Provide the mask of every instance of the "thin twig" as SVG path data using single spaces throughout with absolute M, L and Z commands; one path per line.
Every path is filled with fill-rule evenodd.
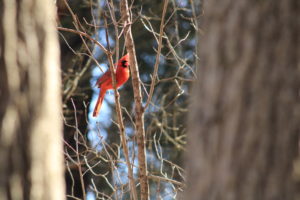
M 174 184 L 178 185 L 182 187 L 185 186 L 184 183 L 171 179 L 159 176 L 151 175 L 148 176 L 148 177 L 155 180 L 159 180 L 172 183 L 173 184 Z
M 104 52 L 105 53 L 107 54 L 108 52 L 106 48 L 100 43 L 96 40 L 91 37 L 91 36 L 86 33 L 76 30 L 62 27 L 57 27 L 58 30 L 69 32 L 75 33 L 83 36 L 87 38 L 92 41 L 101 48 Z
M 162 43 L 163 33 L 164 25 L 164 21 L 167 8 L 168 2 L 168 0 L 164 0 L 163 12 L 162 15 L 160 27 L 159 39 L 158 46 L 158 50 L 156 56 L 156 61 L 154 66 L 154 70 L 151 84 L 150 89 L 149 95 L 145 106 L 144 108 L 145 110 L 148 106 L 152 98 L 154 91 L 155 83 L 157 78 L 158 68 L 160 60 L 160 56 L 162 47 L 163 46 Z
M 83 178 L 81 163 L 79 154 L 79 150 L 78 143 L 79 139 L 78 134 L 79 136 L 78 125 L 76 110 L 76 107 L 74 102 L 73 99 L 71 99 L 73 107 L 74 107 L 74 111 L 75 111 L 74 113 L 76 128 L 75 136 L 76 140 L 76 149 L 77 165 L 78 169 L 80 178 L 81 187 L 83 196 L 83 200 L 86 200 L 86 195 L 85 186 Z

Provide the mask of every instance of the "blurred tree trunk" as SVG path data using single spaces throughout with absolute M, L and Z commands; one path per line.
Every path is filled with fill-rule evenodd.
M 299 96 L 300 80 L 300 56 L 299 52 L 300 6 L 298 0 L 249 1 L 245 0 L 238 1 L 228 0 L 222 1 L 212 0 L 205 3 L 204 8 L 206 15 L 204 21 L 205 36 L 200 39 L 200 58 L 202 62 L 198 71 L 198 81 L 194 88 L 192 111 L 190 118 L 189 149 L 187 169 L 188 179 L 186 195 L 185 199 L 221 200 L 288 200 L 299 199 L 296 186 L 296 181 L 293 171 L 293 164 L 298 151 L 298 147 L 300 116 L 300 100 Z
M 64 194 L 65 188 L 64 184 L 63 167 L 61 104 L 60 92 L 59 53 L 58 40 L 55 25 L 55 9 L 53 0 L 28 0 L 24 1 L 8 0 L 2 0 L 0 4 L 0 79 L 0 161 L 0 199 L 30 199 L 57 200 L 65 198 Z

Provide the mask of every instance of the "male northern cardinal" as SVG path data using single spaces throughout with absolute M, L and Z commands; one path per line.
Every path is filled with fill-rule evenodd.
M 100 90 L 100 92 L 95 108 L 94 107 L 93 117 L 96 117 L 98 114 L 100 110 L 106 91 L 110 89 L 113 89 L 112 79 L 110 70 L 108 70 L 99 78 L 96 84 Z M 117 64 L 116 75 L 116 87 L 118 88 L 122 85 L 128 80 L 130 76 L 129 69 L 129 55 L 127 54 L 121 58 L 118 62 Z

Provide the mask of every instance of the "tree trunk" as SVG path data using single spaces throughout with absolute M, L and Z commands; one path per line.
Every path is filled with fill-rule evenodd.
M 206 14 L 204 21 L 205 36 L 199 42 L 201 64 L 198 70 L 198 81 L 194 88 L 192 111 L 190 118 L 190 130 L 188 138 L 187 191 L 185 199 L 201 200 L 285 200 L 299 199 L 296 193 L 296 181 L 293 171 L 293 164 L 298 151 L 298 147 L 300 116 L 300 101 L 299 97 L 300 79 L 299 29 L 300 9 L 299 0 L 250 1 L 244 0 L 237 1 L 229 0 L 222 1 L 210 0 L 203 6 Z
M 55 200 L 64 199 L 64 179 L 62 137 L 61 102 L 60 93 L 59 51 L 58 40 L 55 25 L 55 9 L 53 0 L 25 0 L 21 1 L 11 0 L 2 0 L 0 4 L 0 72 L 0 154 L 0 199 L 32 199 Z

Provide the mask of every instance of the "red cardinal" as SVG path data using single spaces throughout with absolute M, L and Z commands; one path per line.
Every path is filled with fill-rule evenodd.
M 94 107 L 93 117 L 96 117 L 98 114 L 100 110 L 106 91 L 110 89 L 113 89 L 111 74 L 110 70 L 108 70 L 99 78 L 96 84 L 100 90 L 100 92 L 95 108 Z M 127 54 L 121 58 L 118 62 L 117 64 L 116 75 L 116 85 L 118 89 L 121 85 L 122 85 L 128 80 L 130 76 L 129 69 L 129 55 Z

